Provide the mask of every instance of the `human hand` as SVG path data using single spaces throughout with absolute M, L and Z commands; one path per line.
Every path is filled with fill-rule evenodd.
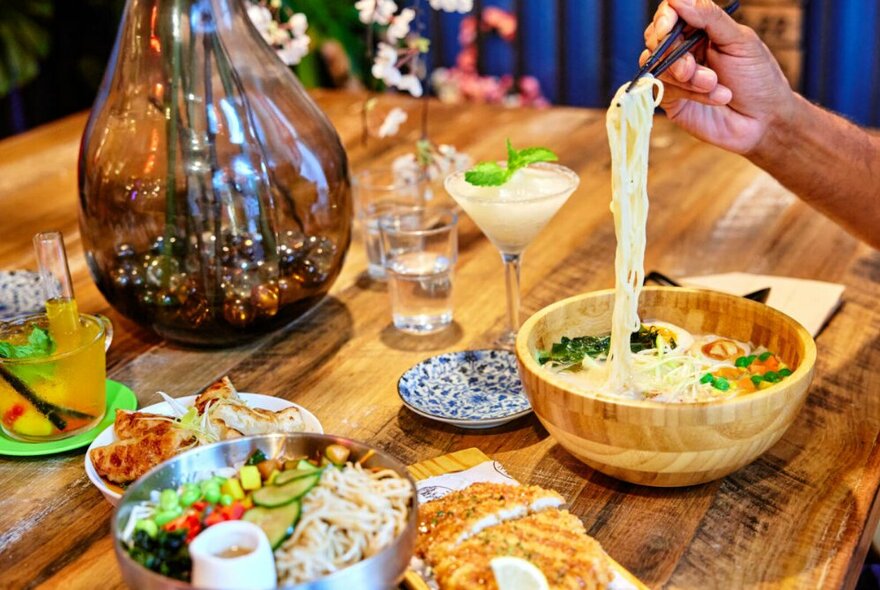
M 699 46 L 695 53 L 688 53 L 677 61 L 660 77 L 666 87 L 661 105 L 670 119 L 698 138 L 737 153 L 748 154 L 757 148 L 774 124 L 791 116 L 795 102 L 795 96 L 775 59 L 753 30 L 736 22 L 711 0 L 663 0 L 644 34 L 647 49 L 639 59 L 643 64 L 651 53 L 670 32 L 680 17 L 692 27 L 706 30 L 710 43 Z

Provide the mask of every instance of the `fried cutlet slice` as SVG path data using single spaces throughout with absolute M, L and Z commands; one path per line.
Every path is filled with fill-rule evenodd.
M 206 406 L 210 403 L 216 403 L 220 400 L 229 399 L 237 401 L 241 400 L 236 390 L 228 376 L 225 376 L 220 379 L 209 386 L 198 395 L 194 403 L 194 405 L 200 415 L 204 413 Z
M 527 485 L 518 486 L 494 483 L 476 483 L 466 488 L 419 506 L 419 533 L 416 545 L 416 556 L 433 562 L 431 554 L 446 551 L 479 532 L 502 522 L 522 517 L 528 514 L 551 508 L 556 508 L 564 504 L 563 498 L 555 491 Z
M 498 590 L 490 565 L 493 557 L 512 556 L 528 560 L 544 573 L 551 589 L 594 590 L 606 588 L 614 576 L 600 544 L 587 535 L 581 521 L 567 511 L 550 509 L 519 519 L 505 522 L 480 532 L 439 556 L 432 566 L 440 590 Z
M 114 433 L 118 439 L 141 438 L 158 426 L 164 424 L 168 424 L 168 416 L 150 413 L 124 410 L 117 409 L 114 424 Z
M 183 447 L 191 444 L 193 437 L 192 432 L 176 427 L 167 420 L 157 422 L 144 436 L 124 439 L 103 447 L 97 447 L 91 451 L 90 456 L 97 473 L 110 482 L 118 484 L 127 484 L 132 482 L 155 466 L 177 454 Z

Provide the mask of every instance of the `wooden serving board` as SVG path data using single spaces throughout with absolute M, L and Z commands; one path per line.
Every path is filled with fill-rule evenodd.
M 491 459 L 480 450 L 476 448 L 469 448 L 409 465 L 408 470 L 415 480 L 420 481 L 432 477 L 462 471 L 474 467 Z M 650 590 L 643 583 L 608 555 L 609 561 L 613 569 L 620 575 L 640 590 Z M 423 582 L 409 571 L 404 581 L 405 586 L 413 590 L 419 590 L 425 587 Z

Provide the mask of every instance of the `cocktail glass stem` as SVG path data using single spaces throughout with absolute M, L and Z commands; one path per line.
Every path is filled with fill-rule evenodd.
M 508 325 L 506 330 L 499 339 L 499 343 L 511 348 L 515 345 L 516 335 L 520 325 L 519 319 L 520 299 L 520 288 L 521 254 L 502 253 L 502 258 L 505 268 L 505 273 L 508 319 Z

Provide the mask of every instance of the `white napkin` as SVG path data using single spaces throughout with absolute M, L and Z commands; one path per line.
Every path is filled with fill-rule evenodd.
M 474 483 L 500 483 L 512 485 L 520 485 L 517 481 L 510 476 L 498 461 L 486 461 L 474 467 L 458 472 L 441 475 L 422 480 L 416 483 L 419 502 L 426 502 L 441 498 L 451 492 L 466 488 Z M 608 590 L 638 590 L 638 587 L 624 577 L 616 568 L 613 568 L 614 578 L 608 586 Z
M 733 294 L 742 295 L 767 287 L 772 288 L 766 304 L 794 318 L 803 325 L 814 337 L 840 305 L 845 287 L 839 284 L 812 280 L 734 272 L 722 274 L 685 278 L 681 281 L 684 285 L 709 289 Z

